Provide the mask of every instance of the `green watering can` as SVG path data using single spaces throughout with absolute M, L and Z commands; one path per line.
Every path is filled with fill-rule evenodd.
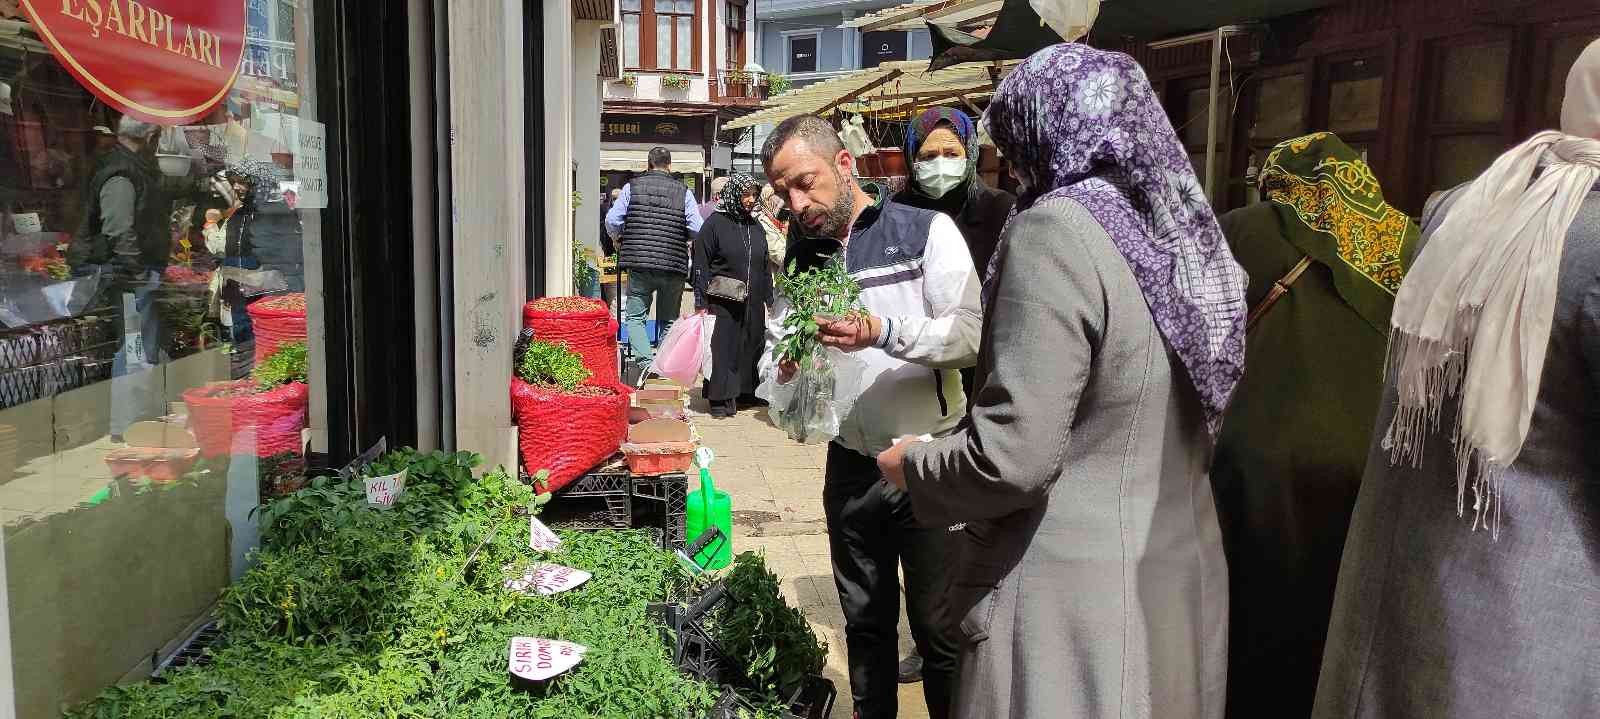
M 695 461 L 699 468 L 700 489 L 688 494 L 685 521 L 686 536 L 691 538 L 700 537 L 710 528 L 714 527 L 720 530 L 720 536 L 693 554 L 692 558 L 695 563 L 707 570 L 719 569 L 729 565 L 732 557 L 731 526 L 732 513 L 730 496 L 725 492 L 716 490 L 709 468 L 714 459 L 714 454 L 710 448 L 702 447 L 695 451 Z

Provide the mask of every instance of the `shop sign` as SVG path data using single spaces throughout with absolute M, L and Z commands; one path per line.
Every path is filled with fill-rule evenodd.
M 651 142 L 665 144 L 703 144 L 704 121 L 700 118 L 686 117 L 658 117 L 623 115 L 609 117 L 604 120 L 602 126 L 602 140 L 609 142 Z
M 225 2 L 204 0 L 20 0 L 35 29 L 60 62 L 88 90 L 115 109 L 146 121 L 166 125 L 194 123 L 210 112 L 227 95 L 237 77 L 245 41 L 245 4 L 240 0 Z
M 580 662 L 587 650 L 585 646 L 570 642 L 541 638 L 515 637 L 510 640 L 508 652 L 508 671 L 515 676 L 534 681 L 543 681 L 567 672 Z
M 590 579 L 592 574 L 586 571 L 551 563 L 536 563 L 519 576 L 504 581 L 505 588 L 512 591 L 531 593 L 547 596 L 563 592 L 578 587 Z
M 303 119 L 298 121 L 294 160 L 294 177 L 297 184 L 296 207 L 310 209 L 326 208 L 328 204 L 327 175 L 326 170 L 325 127 L 322 123 Z
M 395 474 L 365 479 L 365 494 L 369 506 L 385 509 L 392 507 L 397 500 L 403 495 L 408 471 L 403 470 Z
M 531 549 L 547 552 L 557 550 L 562 543 L 560 538 L 535 516 L 530 516 L 530 534 L 529 545 Z

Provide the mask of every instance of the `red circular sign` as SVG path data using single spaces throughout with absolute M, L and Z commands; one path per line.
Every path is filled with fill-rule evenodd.
M 191 123 L 208 114 L 229 92 L 238 73 L 245 42 L 245 0 L 21 0 L 40 37 L 60 61 L 89 91 L 116 109 L 146 121 L 167 125 Z

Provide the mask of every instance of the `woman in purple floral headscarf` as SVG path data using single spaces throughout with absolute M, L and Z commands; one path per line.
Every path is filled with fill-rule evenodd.
M 965 641 L 956 707 L 963 718 L 1031 717 L 1216 719 L 1222 715 L 1226 675 L 1227 573 L 1208 475 L 1214 435 L 1243 366 L 1244 274 L 1233 260 L 1187 157 L 1140 67 L 1126 56 L 1068 43 L 1041 50 L 1003 81 L 986 115 L 989 133 L 1025 185 L 990 267 L 976 394 L 966 422 L 955 434 L 924 443 L 907 440 L 879 457 L 887 478 L 907 488 L 923 522 L 966 525 L 962 565 L 955 570 L 952 601 Z

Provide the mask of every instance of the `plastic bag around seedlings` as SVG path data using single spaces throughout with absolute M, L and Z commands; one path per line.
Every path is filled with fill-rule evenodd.
M 804 444 L 821 444 L 832 440 L 839 432 L 840 416 L 835 407 L 835 381 L 834 362 L 827 351 L 821 351 L 801 362 L 799 369 L 788 383 L 779 383 L 776 368 L 764 378 L 756 393 L 758 397 L 767 401 L 769 416 L 774 424 L 783 429 L 790 438 Z

